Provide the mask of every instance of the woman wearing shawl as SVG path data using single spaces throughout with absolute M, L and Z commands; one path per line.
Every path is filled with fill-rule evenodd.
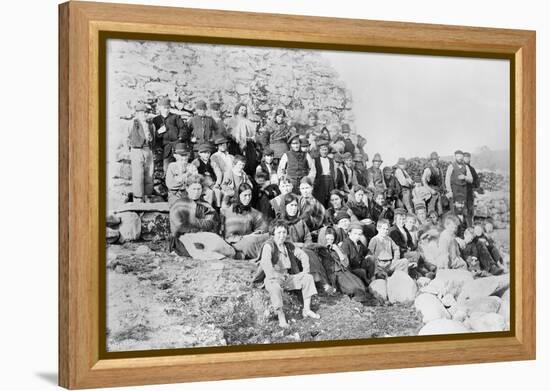
M 299 207 L 299 199 L 297 195 L 290 193 L 285 195 L 281 204 L 280 216 L 288 225 L 288 238 L 295 246 L 304 250 L 309 258 L 310 272 L 313 276 L 315 281 L 321 284 L 324 290 L 328 293 L 334 293 L 335 289 L 330 285 L 330 281 L 322 262 L 317 251 L 318 246 L 313 243 L 310 232 L 307 225 L 304 220 L 300 218 L 298 211 Z
M 336 225 L 335 217 L 339 212 L 343 212 L 347 213 L 350 217 L 351 222 L 358 222 L 358 219 L 350 208 L 345 204 L 344 199 L 344 194 L 340 190 L 336 189 L 330 192 L 330 207 L 326 210 L 327 214 L 327 222 L 332 225 Z
M 280 108 L 275 111 L 274 119 L 267 124 L 265 131 L 266 143 L 274 153 L 274 158 L 277 163 L 283 154 L 288 151 L 288 146 L 287 144 L 290 133 L 290 127 L 286 120 L 286 112 Z
M 247 106 L 243 103 L 239 103 L 235 108 L 233 117 L 228 124 L 228 128 L 234 143 L 230 151 L 231 155 L 241 155 L 245 156 L 246 160 L 245 172 L 252 177 L 254 176 L 256 167 L 257 167 L 260 161 L 255 142 L 257 125 L 247 118 L 248 114 Z
M 326 211 L 324 207 L 313 195 L 313 181 L 308 176 L 301 179 L 299 191 L 301 195 L 300 202 L 300 216 L 305 222 L 311 232 L 319 230 L 323 225 L 325 218 Z
M 232 245 L 237 251 L 236 258 L 253 259 L 258 257 L 262 244 L 270 237 L 267 233 L 267 225 L 266 220 L 259 211 L 251 207 L 252 195 L 252 186 L 247 183 L 242 183 L 239 187 L 233 203 L 225 206 L 221 208 L 222 229 L 222 233 L 228 243 Z

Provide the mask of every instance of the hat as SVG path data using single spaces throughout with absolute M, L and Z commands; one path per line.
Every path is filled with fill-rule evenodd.
M 146 111 L 147 107 L 144 103 L 138 103 L 137 105 L 136 103 L 135 110 L 136 112 L 141 111 Z
M 336 153 L 334 156 L 334 161 L 337 163 L 343 163 L 343 157 L 340 153 Z
M 405 158 L 401 157 L 398 160 L 397 164 L 400 165 L 405 165 L 407 162 Z
M 356 153 L 353 158 L 354 161 L 358 162 L 362 162 L 363 160 L 363 156 L 360 154 Z
M 342 220 L 345 219 L 351 219 L 349 214 L 343 211 L 337 212 L 334 218 L 335 222 L 337 223 Z
M 221 107 L 221 104 L 217 102 L 212 102 L 210 105 L 210 109 L 214 111 L 219 111 Z
M 274 151 L 269 147 L 265 147 L 263 150 L 263 155 L 266 156 L 274 155 Z
M 439 159 L 439 154 L 438 156 L 437 152 L 432 152 L 429 157 L 429 160 Z
M 301 136 L 297 133 L 292 133 L 289 138 L 288 141 L 289 146 L 295 138 L 299 138 Z
M 229 141 L 226 137 L 222 136 L 220 137 L 219 137 L 214 140 L 214 144 L 217 145 L 222 144 L 230 142 Z
M 207 108 L 206 102 L 202 100 L 196 101 L 195 108 L 198 109 L 206 110 Z
M 353 158 L 351 153 L 349 152 L 345 152 L 343 155 L 343 160 L 353 159 L 351 158 Z
M 380 154 L 379 153 L 375 153 L 375 154 L 372 161 L 374 162 L 379 161 L 379 162 L 383 162 L 383 161 Z
M 406 215 L 407 213 L 407 211 L 403 208 L 397 208 L 394 210 L 394 214 L 395 216 L 400 215 Z
M 188 154 L 190 153 L 190 149 L 187 144 L 181 143 L 179 143 L 175 145 L 174 152 L 176 154 L 183 155 Z
M 385 166 L 382 171 L 385 172 L 391 172 L 393 171 L 392 167 L 388 166 Z
M 363 226 L 359 223 L 355 222 L 350 225 L 349 230 L 350 231 L 354 229 L 359 229 L 359 230 L 363 231 Z
M 160 98 L 157 103 L 158 106 L 161 106 L 170 107 L 170 99 L 165 97 L 164 98 Z
M 349 125 L 350 124 L 345 123 L 343 125 L 342 123 L 341 132 L 344 133 L 348 133 L 352 130 L 351 129 Z
M 204 152 L 209 151 L 207 152 L 212 152 L 212 145 L 209 143 L 201 143 L 198 148 L 198 152 Z
M 306 139 L 302 139 L 300 140 L 301 146 L 301 147 L 306 146 L 310 146 L 310 144 L 308 140 Z
M 471 154 L 468 152 L 464 152 L 464 157 L 471 157 Z
M 324 146 L 328 146 L 329 144 L 329 142 L 325 139 L 321 139 L 316 143 L 318 147 Z
M 456 150 L 454 153 L 455 155 L 460 154 L 464 155 L 462 154 L 464 154 L 463 151 L 459 150 Z

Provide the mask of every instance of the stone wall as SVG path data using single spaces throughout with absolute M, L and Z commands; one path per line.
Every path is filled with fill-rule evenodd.
M 328 62 L 319 51 L 272 48 L 246 47 L 226 45 L 209 45 L 112 40 L 108 45 L 108 64 L 107 68 L 108 84 L 108 192 L 110 200 L 121 199 L 129 189 L 131 172 L 125 143 L 128 126 L 132 118 L 133 106 L 138 102 L 149 103 L 151 116 L 155 113 L 157 97 L 167 96 L 172 100 L 175 110 L 192 109 L 194 102 L 200 99 L 221 104 L 225 119 L 230 117 L 237 103 L 245 102 L 260 122 L 265 122 L 275 109 L 281 107 L 285 109 L 292 122 L 306 123 L 308 113 L 313 111 L 318 113 L 320 123 L 325 124 L 332 132 L 337 132 L 341 123 L 349 123 L 353 129 L 352 97 Z

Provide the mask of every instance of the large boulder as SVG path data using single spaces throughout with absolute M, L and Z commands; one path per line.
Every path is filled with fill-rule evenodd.
M 139 239 L 141 234 L 141 220 L 138 214 L 133 212 L 124 212 L 116 214 L 120 218 L 121 222 L 119 226 L 120 242 L 130 241 L 134 241 Z
M 468 300 L 465 302 L 460 304 L 459 307 L 464 308 L 468 314 L 477 312 L 484 313 L 497 313 L 501 306 L 502 301 L 499 297 L 493 296 L 489 296 L 487 297 L 479 297 Z
M 497 313 L 493 313 L 473 312 L 470 316 L 465 322 L 473 331 L 478 332 L 485 332 L 504 331 L 507 327 L 506 322 L 503 316 Z
M 458 321 L 447 319 L 435 319 L 427 324 L 420 330 L 418 335 L 432 335 L 451 334 L 468 333 L 469 329 L 462 323 Z
M 418 291 L 416 283 L 409 275 L 404 272 L 400 271 L 395 271 L 392 276 L 388 278 L 387 283 L 387 288 L 388 298 L 391 303 L 412 303 L 414 300 Z
M 435 296 L 431 294 L 426 293 L 422 293 L 416 298 L 414 303 L 416 310 L 422 314 L 423 318 L 423 322 L 426 323 L 436 319 L 448 319 L 451 317 L 449 313 L 445 308 L 440 300 Z
M 386 280 L 382 279 L 377 279 L 373 281 L 372 281 L 369 286 L 369 292 L 373 294 L 376 298 L 382 301 L 388 301 L 387 286 Z
M 501 296 L 509 286 L 509 274 L 505 274 L 498 276 L 493 276 L 477 279 L 469 282 L 464 285 L 460 294 L 457 300 L 460 303 L 464 303 L 468 300 L 480 297 L 487 297 L 493 295 Z
M 108 227 L 106 229 L 106 241 L 108 244 L 112 244 L 117 242 L 119 239 L 120 235 L 119 231 Z
M 422 292 L 434 294 L 442 297 L 448 294 L 452 294 L 455 298 L 459 295 L 464 285 L 474 280 L 471 271 L 460 269 L 441 269 L 437 271 L 435 279 L 429 284 L 421 290 Z

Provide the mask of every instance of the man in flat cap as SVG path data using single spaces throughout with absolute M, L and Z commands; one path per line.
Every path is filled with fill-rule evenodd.
M 189 129 L 191 132 L 191 141 L 194 145 L 193 149 L 196 152 L 201 144 L 206 143 L 213 142 L 218 130 L 217 124 L 213 118 L 206 115 L 207 106 L 205 101 L 200 100 L 195 103 L 195 115 L 189 120 L 188 125 Z
M 317 143 L 319 153 L 318 157 L 314 159 L 316 170 L 316 174 L 314 183 L 313 196 L 327 209 L 329 205 L 330 192 L 335 188 L 336 176 L 336 169 L 334 160 L 328 156 L 329 150 L 329 142 L 324 139 L 320 139 Z
M 151 196 L 153 191 L 153 172 L 154 168 L 152 148 L 154 143 L 155 133 L 154 125 L 150 122 L 146 122 L 146 105 L 142 103 L 136 105 L 135 110 L 135 116 L 129 130 L 128 140 L 128 144 L 130 148 L 130 154 L 132 173 L 132 189 L 135 202 L 143 202 L 145 197 Z
M 467 185 L 473 183 L 473 178 L 470 169 L 464 162 L 464 154 L 461 150 L 457 150 L 454 154 L 455 159 L 453 163 L 448 166 L 445 178 L 445 187 L 447 192 L 447 196 L 451 202 L 451 211 L 455 214 L 455 203 L 462 205 L 466 205 L 467 195 Z
M 431 196 L 428 202 L 428 208 L 427 212 L 434 210 L 441 216 L 443 214 L 443 210 L 441 200 L 441 195 L 443 192 L 443 183 L 444 181 L 443 174 L 439 165 L 439 156 L 436 152 L 432 152 L 429 157 L 428 165 L 424 170 L 421 180 L 423 186 L 429 189 L 431 193 Z
M 469 227 L 473 226 L 474 208 L 474 191 L 480 188 L 480 184 L 479 177 L 476 170 L 472 166 L 470 163 L 471 161 L 471 154 L 468 152 L 464 152 L 464 163 L 469 169 L 471 173 L 472 177 L 472 182 L 467 184 L 466 212 L 467 212 L 466 219 Z
M 171 104 L 169 98 L 160 98 L 157 103 L 159 114 L 152 120 L 156 130 L 156 135 L 161 143 L 163 150 L 163 171 L 165 176 L 166 174 L 169 163 L 175 161 L 174 154 L 174 148 L 177 143 L 188 143 L 190 140 L 190 136 L 188 128 L 184 120 L 178 115 L 170 112 Z
M 401 205 L 410 213 L 414 213 L 414 210 L 412 200 L 412 189 L 415 183 L 406 170 L 407 163 L 406 159 L 402 157 L 398 159 L 397 166 L 395 170 L 395 177 L 400 184 L 401 192 L 399 196 L 399 200 L 401 201 Z
M 166 185 L 168 189 L 168 201 L 169 205 L 173 204 L 184 196 L 184 190 L 187 185 L 186 180 L 188 174 L 198 174 L 197 168 L 192 164 L 189 161 L 191 154 L 190 147 L 185 143 L 177 143 L 174 148 L 174 152 L 175 161 L 169 164 L 166 171 Z
M 223 172 L 217 164 L 216 162 L 211 161 L 211 157 L 214 147 L 211 143 L 201 143 L 197 149 L 198 151 L 198 157 L 191 162 L 197 169 L 198 173 L 204 176 L 203 185 L 203 199 L 216 208 L 221 206 L 221 182 L 223 178 Z
M 216 163 L 221 170 L 224 174 L 232 168 L 233 164 L 234 156 L 229 153 L 228 150 L 229 139 L 224 136 L 220 136 L 214 140 L 214 144 L 218 151 L 211 155 L 211 161 Z
M 356 175 L 353 169 L 353 157 L 351 153 L 345 152 L 342 157 L 344 164 L 338 168 L 337 172 L 336 183 L 336 188 L 344 192 L 346 195 L 352 192 L 353 187 L 358 184 Z
M 380 167 L 383 161 L 379 153 L 375 153 L 372 162 L 372 166 L 367 169 L 367 186 L 375 191 L 377 189 L 385 189 L 385 183 L 383 179 L 383 175 L 382 171 Z
M 291 149 L 283 154 L 280 159 L 277 173 L 279 178 L 286 177 L 293 183 L 293 191 L 297 194 L 299 194 L 299 187 L 300 181 L 303 177 L 307 176 L 314 180 L 316 173 L 315 164 L 309 153 L 301 151 L 300 135 L 297 133 L 292 133 L 288 140 Z

